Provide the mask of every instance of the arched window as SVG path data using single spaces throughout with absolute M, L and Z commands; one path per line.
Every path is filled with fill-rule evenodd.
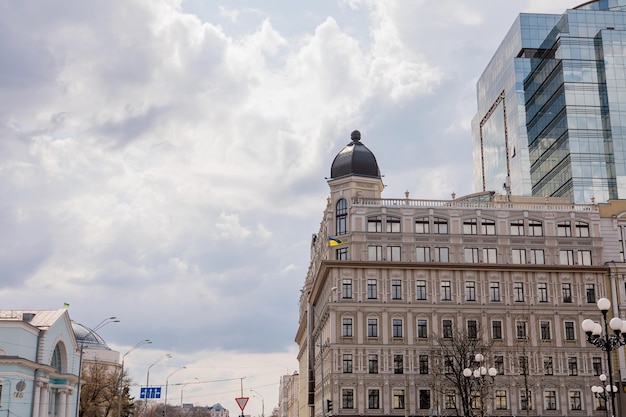
M 347 226 L 347 200 L 342 198 L 337 202 L 336 207 L 336 235 L 342 235 L 348 233 Z
M 61 351 L 59 345 L 56 345 L 54 350 L 52 354 L 52 357 L 50 365 L 55 368 L 58 372 L 62 372 L 62 360 Z

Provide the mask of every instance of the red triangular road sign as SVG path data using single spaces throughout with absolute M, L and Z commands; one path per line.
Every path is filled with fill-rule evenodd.
M 243 412 L 246 405 L 249 399 L 249 397 L 241 397 L 239 398 L 235 398 L 236 401 L 238 405 L 242 412 Z

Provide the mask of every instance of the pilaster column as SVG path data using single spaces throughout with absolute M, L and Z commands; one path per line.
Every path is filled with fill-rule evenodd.
M 32 411 L 33 409 L 33 417 L 40 417 L 41 392 L 41 390 L 42 382 L 38 381 L 35 381 L 34 386 L 33 406 Z

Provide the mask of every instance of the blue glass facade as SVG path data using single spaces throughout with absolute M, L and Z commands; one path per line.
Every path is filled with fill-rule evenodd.
M 520 15 L 478 83 L 478 111 L 473 123 L 476 190 L 498 190 L 508 180 L 513 194 L 567 197 L 577 203 L 599 202 L 626 197 L 626 0 L 603 0 L 588 3 L 559 15 Z M 512 40 L 517 49 L 505 45 Z M 504 62 L 499 67 L 493 66 L 493 62 Z M 498 102 L 505 103 L 501 111 Z

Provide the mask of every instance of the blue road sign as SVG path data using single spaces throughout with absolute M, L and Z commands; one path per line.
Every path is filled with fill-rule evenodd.
M 141 388 L 140 393 L 140 399 L 160 399 L 161 397 L 161 387 L 148 387 L 146 388 Z

